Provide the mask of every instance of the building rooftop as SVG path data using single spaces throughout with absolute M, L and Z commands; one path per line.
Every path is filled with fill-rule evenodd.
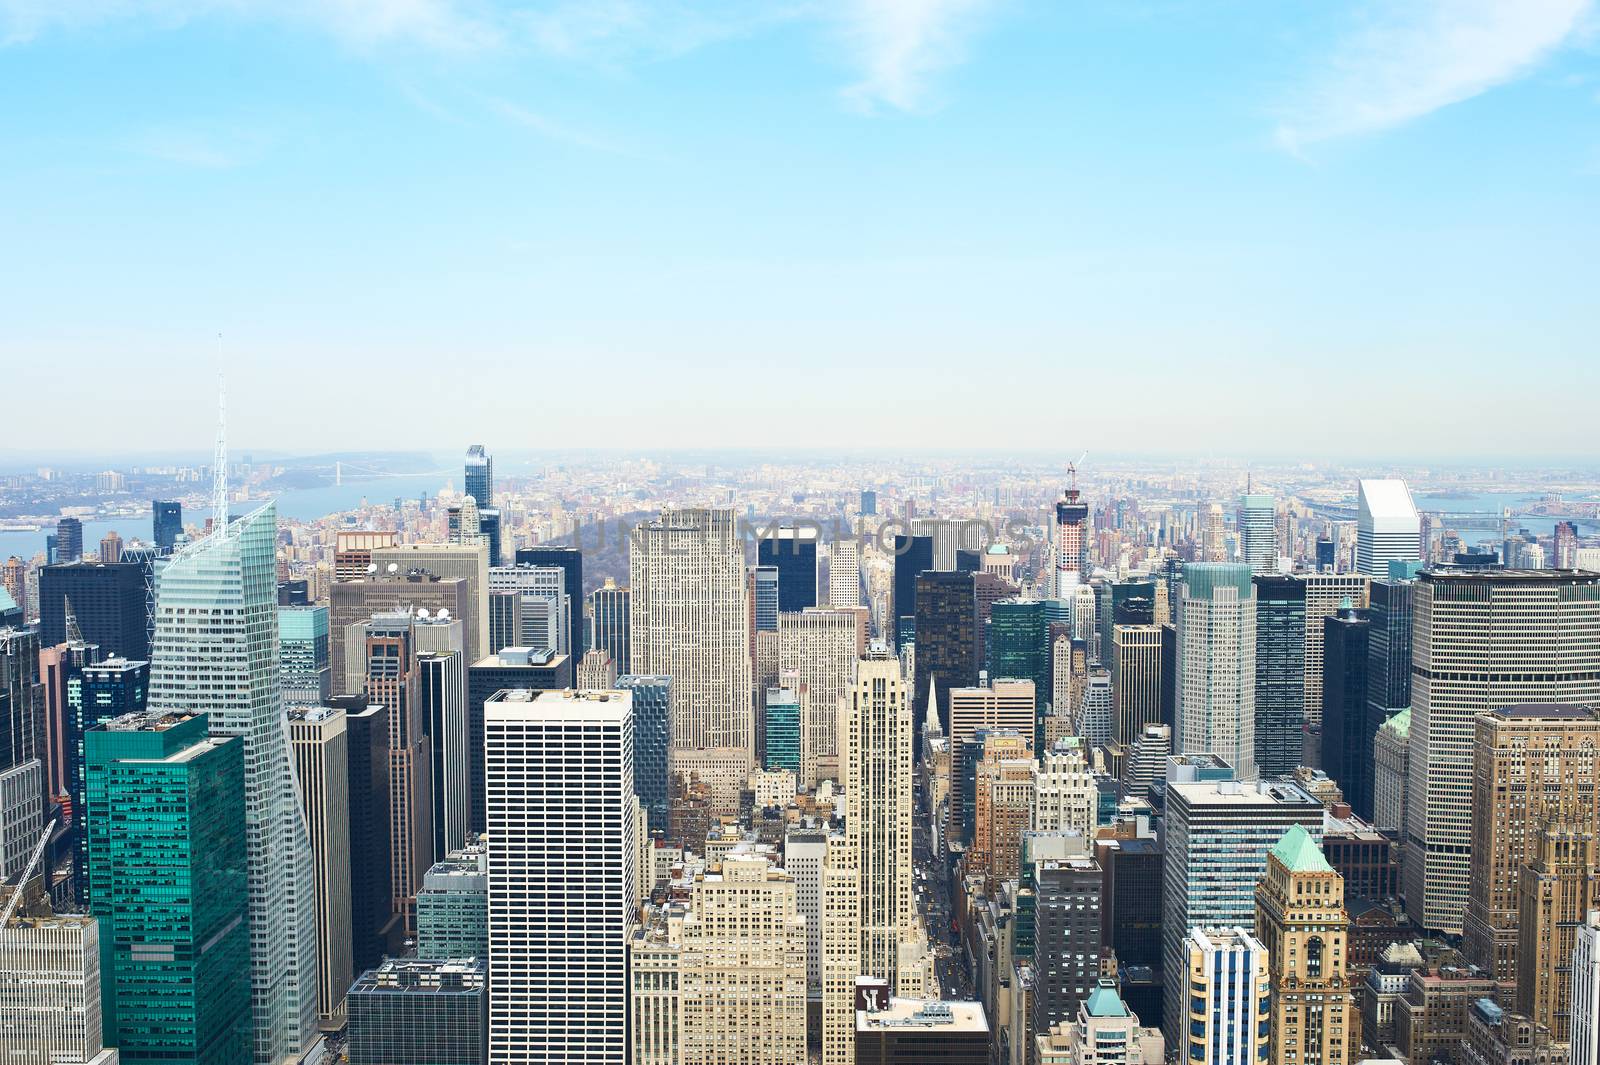
M 1113 981 L 1103 979 L 1085 1000 L 1084 1007 L 1090 1017 L 1131 1017 L 1129 1009 L 1115 989 Z
M 1270 851 L 1290 872 L 1319 873 L 1334 873 L 1333 869 L 1312 837 L 1303 826 L 1296 824 L 1290 827 Z
M 1375 521 L 1398 520 L 1414 523 L 1419 522 L 1419 514 L 1409 490 L 1404 481 L 1396 479 L 1360 479 L 1358 487 L 1358 507 L 1360 512 Z
M 185 712 L 166 710 L 146 710 L 123 715 L 105 722 L 103 726 L 106 731 L 119 732 L 162 732 L 188 721 L 196 715 Z
M 1296 784 L 1283 781 L 1257 781 L 1245 782 L 1225 780 L 1193 782 L 1169 782 L 1166 788 L 1169 804 L 1174 797 L 1181 797 L 1188 806 L 1261 806 L 1266 807 L 1289 804 L 1323 807 L 1322 803 Z
M 523 689 L 504 689 L 489 696 L 485 705 L 485 716 L 492 719 L 526 719 L 543 718 L 581 720 L 621 720 L 631 712 L 631 692 L 616 690 L 581 690 L 573 689 L 542 691 Z
M 1600 720 L 1600 712 L 1593 707 L 1585 705 L 1557 703 L 1525 703 L 1495 709 L 1487 712 L 1492 716 L 1508 720 L 1551 719 L 1582 720 Z
M 871 1012 L 857 1010 L 857 1032 L 863 1032 L 902 1028 L 924 1028 L 956 1033 L 988 1033 L 989 1029 L 981 1003 L 958 1001 L 927 1001 L 916 999 L 891 998 L 887 1009 Z
M 1421 572 L 1418 579 L 1426 583 L 1454 582 L 1459 583 L 1486 582 L 1532 582 L 1558 584 L 1562 583 L 1590 585 L 1600 583 L 1600 573 L 1573 570 L 1492 568 L 1465 568 L 1461 569 L 1428 569 Z

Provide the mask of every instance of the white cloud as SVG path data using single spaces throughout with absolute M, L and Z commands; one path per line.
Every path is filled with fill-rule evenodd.
M 991 0 L 844 0 L 844 31 L 853 55 L 865 76 L 846 90 L 847 98 L 867 109 L 883 103 L 902 110 L 913 110 L 923 105 L 933 76 L 965 59 L 967 43 L 979 13 L 991 6 Z
M 1526 74 L 1578 33 L 1596 0 L 1390 0 L 1363 9 L 1363 24 L 1340 44 L 1324 69 L 1289 110 L 1277 130 L 1278 142 L 1292 152 L 1309 143 L 1388 129 L 1468 99 Z

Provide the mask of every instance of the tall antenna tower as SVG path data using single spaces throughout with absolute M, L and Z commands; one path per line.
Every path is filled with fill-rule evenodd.
M 219 393 L 218 404 L 219 420 L 213 462 L 213 530 L 220 533 L 225 528 L 228 520 L 227 452 L 226 427 L 226 398 L 225 377 L 219 368 L 218 383 Z

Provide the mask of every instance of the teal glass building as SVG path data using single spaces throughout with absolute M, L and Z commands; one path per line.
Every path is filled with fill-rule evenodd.
M 765 706 L 764 733 L 766 742 L 764 769 L 786 769 L 798 773 L 800 766 L 800 703 L 797 691 L 784 688 L 769 688 L 766 695 Z
M 102 1019 L 104 1039 L 127 1065 L 248 1065 L 252 1060 L 244 757 L 241 739 L 209 736 L 207 716 L 147 710 L 95 726 L 85 733 L 87 858 L 90 910 L 100 922 Z

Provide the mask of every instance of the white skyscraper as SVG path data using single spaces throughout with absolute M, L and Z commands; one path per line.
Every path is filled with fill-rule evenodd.
M 838 736 L 840 718 L 838 701 L 849 693 L 859 650 L 858 636 L 859 616 L 853 611 L 810 608 L 801 611 L 780 613 L 778 625 L 778 663 L 780 675 L 796 674 L 804 689 L 801 707 L 801 757 L 799 781 L 802 786 L 811 786 L 824 776 L 836 779 L 839 771 Z
M 116 1051 L 103 1051 L 98 924 L 93 917 L 77 915 L 18 917 L 0 931 L 0 1045 L 6 1062 L 24 1065 L 102 1065 L 116 1059 Z
M 1589 911 L 1583 925 L 1577 927 L 1572 967 L 1571 1022 L 1570 1042 L 1571 1050 L 1571 1065 L 1600 1065 L 1600 911 Z M 1558 1038 L 1561 1033 L 1552 1033 Z
M 315 1034 L 318 1000 L 313 858 L 288 747 L 280 696 L 277 628 L 275 507 L 270 503 L 179 550 L 158 573 L 156 622 L 148 699 L 152 709 L 208 713 L 213 735 L 242 737 L 244 743 L 251 970 L 255 1060 L 261 1065 L 297 1060 Z
M 1237 522 L 1243 559 L 1255 575 L 1276 573 L 1278 551 L 1275 502 L 1272 495 L 1254 493 L 1243 496 L 1237 515 Z
M 1255 778 L 1255 594 L 1249 565 L 1225 563 L 1197 563 L 1186 566 L 1178 610 L 1177 751 L 1183 754 L 1212 753 L 1227 761 L 1241 780 Z
M 674 750 L 701 752 L 693 761 L 720 765 L 719 780 L 743 780 L 754 763 L 754 716 L 752 699 L 749 604 L 743 551 L 731 509 L 691 509 L 663 512 L 659 519 L 638 524 L 629 541 L 631 674 L 671 676 L 672 739 Z M 719 806 L 736 805 L 736 796 L 717 796 Z
M 1088 578 L 1088 505 L 1080 499 L 1080 492 L 1074 483 L 1055 504 L 1056 532 L 1054 548 L 1056 573 L 1055 592 L 1057 598 L 1068 599 L 1074 586 Z
M 849 609 L 861 606 L 861 581 L 859 547 L 855 540 L 841 537 L 832 544 L 829 564 L 828 605 L 837 609 Z
M 638 855 L 633 804 L 633 719 L 631 694 L 626 691 L 592 692 L 511 690 L 495 694 L 485 705 L 487 824 L 489 839 L 489 1060 L 501 1065 L 619 1065 L 624 1059 L 628 996 L 626 953 L 634 909 Z
M 1359 484 L 1356 569 L 1358 573 L 1374 578 L 1387 578 L 1389 560 L 1413 561 L 1422 559 L 1420 515 L 1405 483 L 1397 479 L 1362 479 Z

